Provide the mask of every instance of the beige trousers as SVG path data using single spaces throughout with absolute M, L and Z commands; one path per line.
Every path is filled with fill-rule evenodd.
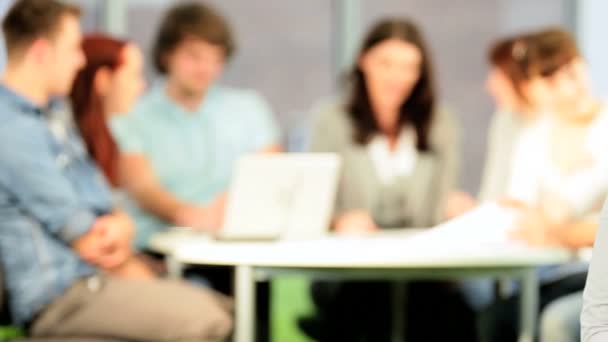
M 46 308 L 32 324 L 31 333 L 32 337 L 47 337 L 64 338 L 75 337 L 84 338 L 88 337 L 101 338 L 123 341 L 159 342 L 206 342 L 225 341 L 230 335 L 232 328 L 232 300 L 211 290 L 197 287 L 180 281 L 158 280 L 151 281 L 124 279 L 107 276 L 95 276 L 79 281 L 67 290 L 65 294 Z

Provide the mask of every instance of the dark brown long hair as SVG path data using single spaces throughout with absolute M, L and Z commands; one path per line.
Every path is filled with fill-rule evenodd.
M 418 48 L 422 56 L 420 76 L 411 93 L 400 109 L 400 113 L 398 122 L 400 126 L 413 125 L 417 135 L 417 150 L 422 151 L 427 151 L 431 149 L 429 141 L 429 133 L 434 111 L 436 95 L 430 58 L 424 39 L 414 23 L 405 19 L 384 19 L 374 26 L 367 35 L 358 56 L 357 61 L 374 46 L 389 39 L 398 39 L 414 45 Z M 351 93 L 347 103 L 346 108 L 355 126 L 355 141 L 360 144 L 366 144 L 380 129 L 375 118 L 363 72 L 357 63 L 351 74 Z
M 119 151 L 107 125 L 106 116 L 101 96 L 95 90 L 94 82 L 97 71 L 104 67 L 113 70 L 120 66 L 123 50 L 127 46 L 127 42 L 115 39 L 102 35 L 91 35 L 84 38 L 82 46 L 87 60 L 86 66 L 80 71 L 75 80 L 70 96 L 72 108 L 77 125 L 85 141 L 89 153 L 101 169 L 112 186 L 119 186 L 118 173 L 118 165 Z

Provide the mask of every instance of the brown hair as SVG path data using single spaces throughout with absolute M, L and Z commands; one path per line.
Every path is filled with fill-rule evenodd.
M 522 83 L 536 76 L 546 77 L 551 76 L 561 68 L 581 56 L 580 52 L 574 39 L 571 34 L 560 28 L 550 28 L 544 30 L 504 39 L 497 42 L 490 50 L 488 57 L 491 64 L 503 71 L 510 81 L 519 98 L 524 102 L 528 102 L 523 93 L 521 87 Z
M 417 150 L 422 151 L 430 150 L 429 138 L 430 125 L 433 117 L 436 95 L 431 64 L 430 56 L 422 36 L 415 24 L 407 19 L 384 19 L 375 25 L 369 32 L 365 38 L 357 60 L 375 46 L 380 43 L 389 39 L 398 39 L 412 44 L 418 48 L 422 56 L 422 62 L 420 68 L 420 76 L 411 93 L 400 108 L 399 125 L 404 126 L 410 124 L 414 127 L 417 135 Z M 351 93 L 346 108 L 355 126 L 355 141 L 360 144 L 366 144 L 379 129 L 370 101 L 368 91 L 363 72 L 357 63 L 351 75 Z
M 42 38 L 53 38 L 60 24 L 62 18 L 66 15 L 72 15 L 79 18 L 81 12 L 79 7 L 56 0 L 18 0 L 10 9 L 3 21 L 2 26 L 8 55 L 26 47 L 37 39 Z
M 575 40 L 570 33 L 560 28 L 550 28 L 537 32 L 534 36 L 535 44 L 531 62 L 533 70 L 533 72 L 543 77 L 550 77 L 562 67 L 570 63 L 581 56 Z
M 528 101 L 524 95 L 521 87 L 522 83 L 530 79 L 532 75 L 530 67 L 531 58 L 531 54 L 533 50 L 534 39 L 532 35 L 521 35 L 500 40 L 491 48 L 488 55 L 488 59 L 491 65 L 498 68 L 506 75 L 510 82 L 519 99 L 527 103 Z
M 70 99 L 76 122 L 90 155 L 101 169 L 109 183 L 113 186 L 119 186 L 118 167 L 119 151 L 117 145 L 112 136 L 108 127 L 106 115 L 101 96 L 96 92 L 94 83 L 97 72 L 103 68 L 108 68 L 113 71 L 120 67 L 123 62 L 124 51 L 128 43 L 124 41 L 115 39 L 104 35 L 95 34 L 85 37 L 82 44 L 83 50 L 87 60 L 87 64 L 77 75 L 70 95 Z
M 221 46 L 224 50 L 226 57 L 230 58 L 236 49 L 234 39 L 230 28 L 226 20 L 217 12 L 212 8 L 204 4 L 192 2 L 177 5 L 169 10 L 162 22 L 153 48 L 153 61 L 157 71 L 161 74 L 167 74 L 166 55 L 171 52 L 186 38 L 192 37 L 201 39 L 211 44 Z

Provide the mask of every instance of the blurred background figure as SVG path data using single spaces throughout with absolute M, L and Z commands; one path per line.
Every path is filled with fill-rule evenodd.
M 457 182 L 459 151 L 458 127 L 451 113 L 440 107 L 436 92 L 431 59 L 422 36 L 415 24 L 406 19 L 385 19 L 377 23 L 365 37 L 347 86 L 348 91 L 344 99 L 323 110 L 313 131 L 311 148 L 313 152 L 337 152 L 343 159 L 342 177 L 337 196 L 334 229 L 339 234 L 371 234 L 382 229 L 399 228 L 430 227 L 440 222 L 443 216 L 446 198 Z M 380 341 L 390 340 L 391 322 L 391 283 L 357 283 L 335 284 L 320 283 L 313 285 L 313 295 L 320 309 L 320 339 L 326 341 L 362 339 Z M 448 283 L 411 284 L 408 289 L 408 335 L 413 340 L 439 340 L 456 336 L 465 340 L 472 338 L 467 330 L 472 324 L 466 318 L 467 309 L 451 289 Z M 432 309 L 435 302 L 441 302 L 444 309 L 440 315 Z M 438 322 L 447 327 L 441 331 L 430 328 Z
M 479 202 L 498 200 L 505 196 L 513 151 L 513 147 L 523 126 L 532 122 L 537 118 L 538 114 L 534 107 L 525 96 L 525 87 L 527 78 L 523 67 L 513 54 L 514 49 L 521 48 L 530 38 L 525 35 L 499 40 L 489 51 L 488 58 L 491 67 L 486 83 L 486 88 L 494 101 L 496 110 L 492 117 L 488 132 L 486 156 L 478 198 Z
M 460 205 L 449 204 L 451 210 L 446 214 L 451 218 L 456 217 L 470 211 L 479 203 L 503 200 L 506 195 L 510 175 L 514 146 L 523 128 L 533 123 L 540 115 L 535 107 L 526 96 L 528 79 L 525 66 L 513 55 L 513 50 L 516 44 L 522 44 L 532 39 L 527 35 L 524 34 L 502 39 L 494 43 L 488 51 L 488 60 L 490 68 L 486 81 L 486 89 L 493 99 L 495 107 L 487 134 L 487 145 L 485 161 L 477 199 L 473 200 L 471 196 L 463 192 L 453 193 L 450 201 L 456 197 L 460 197 Z M 494 298 L 496 294 L 493 280 L 470 280 L 461 283 L 462 290 L 470 305 L 478 311 L 487 306 Z
M 536 110 L 537 119 L 522 128 L 514 143 L 509 175 L 503 204 L 520 210 L 521 214 L 512 236 L 533 245 L 559 245 L 571 248 L 579 248 L 593 244 L 597 227 L 597 216 L 608 189 L 608 154 L 602 146 L 606 145 L 605 133 L 608 129 L 608 111 L 603 103 L 592 94 L 586 65 L 571 35 L 560 29 L 548 29 L 512 40 L 510 53 L 523 71 L 522 100 Z M 580 333 L 579 319 L 582 303 L 581 291 L 585 284 L 587 264 L 583 263 L 572 263 L 559 266 L 540 269 L 542 310 L 540 338 L 544 341 L 578 341 Z M 480 316 L 481 322 L 481 341 L 510 341 L 515 339 L 517 326 L 516 296 L 493 304 Z
M 129 112 L 145 89 L 144 73 L 144 58 L 140 48 L 131 43 L 99 34 L 85 36 L 83 43 L 83 49 L 87 63 L 77 76 L 73 87 L 70 96 L 74 116 L 90 154 L 103 171 L 110 184 L 116 189 L 120 184 L 119 173 L 119 151 L 109 129 L 109 121 L 116 115 L 123 115 Z
M 132 136 L 138 140 L 150 121 L 155 121 L 158 113 L 187 113 L 182 117 L 193 118 L 197 101 L 177 101 L 166 92 L 171 76 L 187 89 L 211 83 L 197 107 L 207 117 L 211 107 L 221 107 L 236 114 L 238 106 L 224 106 L 216 93 L 238 97 L 236 103 L 261 110 L 254 124 L 245 119 L 234 127 L 251 126 L 251 130 L 270 132 L 259 136 L 275 137 L 253 149 L 283 144 L 291 151 L 309 150 L 312 131 L 329 110 L 347 101 L 338 80 L 356 61 L 362 33 L 387 15 L 413 17 L 424 31 L 430 52 L 435 58 L 436 95 L 460 116 L 454 119 L 462 126 L 462 171 L 458 177 L 459 191 L 450 190 L 437 216 L 455 217 L 488 200 L 505 199 L 512 173 L 512 162 L 519 137 L 541 117 L 550 113 L 549 95 L 545 94 L 541 111 L 528 102 L 533 98 L 526 90 L 541 89 L 542 82 L 517 77 L 520 53 L 512 54 L 514 40 L 526 40 L 529 32 L 551 25 L 559 25 L 576 35 L 587 58 L 597 93 L 604 94 L 608 88 L 608 49 L 602 43 L 606 29 L 605 13 L 608 6 L 603 0 L 472 1 L 464 3 L 439 0 L 413 0 L 406 6 L 399 0 L 348 0 L 296 2 L 270 1 L 259 3 L 236 0 L 206 0 L 217 16 L 203 16 L 214 29 L 178 45 L 166 52 L 165 65 L 173 65 L 174 72 L 157 72 L 157 63 L 145 63 L 144 71 L 153 88 L 133 113 L 149 111 L 143 104 L 148 103 L 152 116 L 140 115 L 138 119 L 105 98 L 130 98 L 129 91 L 123 96 L 112 89 L 121 87 L 117 74 L 133 63 L 125 61 L 102 68 L 99 79 L 111 79 L 112 86 L 99 86 L 98 99 L 81 103 L 97 102 L 90 108 L 76 111 L 83 114 L 79 127 L 85 136 L 89 150 L 119 194 L 126 177 L 120 170 L 124 160 L 116 164 L 116 153 L 101 116 L 108 118 L 121 150 L 145 157 L 155 177 L 153 184 L 172 195 L 176 176 L 167 175 L 175 170 L 152 160 L 155 152 L 141 153 L 137 148 L 127 150 L 118 130 L 138 131 Z M 218 168 L 208 174 L 209 159 L 188 151 L 198 148 L 216 151 L 208 141 L 202 142 L 196 137 L 209 135 L 187 120 L 171 120 L 172 125 L 178 122 L 191 129 L 152 133 L 143 145 L 150 145 L 171 136 L 190 137 L 192 142 L 175 143 L 178 153 L 159 153 L 158 159 L 168 156 L 193 162 L 185 170 L 193 178 L 206 181 L 199 187 L 178 190 L 189 196 L 203 188 L 210 190 L 204 201 L 178 199 L 168 201 L 168 207 L 185 209 L 159 215 L 164 210 L 141 210 L 142 203 L 126 202 L 128 209 L 141 215 L 139 227 L 154 227 L 151 231 L 180 223 L 199 227 L 204 232 L 220 226 L 223 208 L 225 184 L 229 178 L 232 151 L 244 140 L 254 140 L 249 129 L 236 130 L 234 143 L 218 163 Z M 139 45 L 146 56 L 153 56 L 160 34 L 149 28 L 161 26 L 169 9 L 177 3 L 173 0 L 144 0 L 112 1 L 76 0 L 84 9 L 82 24 L 86 30 L 131 38 L 127 46 Z M 304 279 L 278 279 L 273 319 L 277 341 L 308 341 L 296 332 L 291 318 L 311 309 L 302 290 Z M 549 234 L 563 234 L 559 241 L 575 246 L 589 244 L 593 235 L 595 218 L 591 215 L 576 217 L 563 199 L 545 205 L 559 220 L 567 223 L 554 230 L 532 229 L 522 231 L 519 237 L 535 241 L 557 243 Z M 372 206 L 369 215 L 349 215 L 354 222 L 372 222 L 379 230 L 392 222 L 408 220 L 417 215 L 389 215 L 391 211 Z M 483 296 L 476 290 L 470 298 L 477 308 L 485 305 L 493 292 L 487 286 Z M 503 36 L 513 37 L 492 48 L 489 70 L 484 63 L 490 43 Z M 147 238 L 145 228 L 139 230 L 137 247 L 145 249 Z M 227 33 L 216 18 L 221 11 L 230 23 Z M 167 107 L 150 104 L 156 95 L 166 98 Z M 230 125 L 232 116 L 212 121 Z M 530 213 L 523 221 L 543 222 Z M 144 187 L 135 187 L 131 175 L 131 196 Z M 483 84 L 485 78 L 492 96 L 485 96 Z M 185 24 L 190 34 L 203 28 Z M 0 1 L 0 11 L 14 1 Z M 124 41 L 112 49 L 124 51 Z M 113 203 L 126 203 L 120 194 Z M 239 49 L 234 49 L 234 36 L 238 37 Z M 203 50 L 199 41 L 212 43 Z M 195 63 L 205 71 L 195 72 Z M 191 150 L 179 148 L 199 144 Z M 268 20 L 268 13 L 280 13 Z M 374 216 L 389 218 L 380 222 Z M 87 94 L 76 94 L 84 100 Z
M 311 151 L 339 153 L 343 159 L 343 173 L 336 206 L 335 228 L 339 233 L 363 233 L 376 231 L 381 228 L 426 227 L 434 225 L 441 220 L 446 196 L 457 183 L 459 151 L 458 129 L 452 114 L 439 106 L 436 93 L 431 59 L 421 35 L 415 25 L 406 20 L 388 19 L 378 23 L 367 35 L 348 84 L 349 93 L 345 100 L 325 109 L 320 116 L 313 133 Z
M 83 69 L 77 75 L 70 94 L 70 100 L 74 118 L 90 155 L 102 171 L 113 190 L 114 205 L 118 208 L 124 207 L 125 203 L 123 194 L 120 188 L 119 171 L 119 151 L 109 129 L 109 122 L 114 115 L 121 115 L 129 112 L 145 88 L 144 73 L 144 61 L 142 52 L 136 45 L 101 34 L 93 34 L 84 37 L 82 45 L 87 62 Z M 151 270 L 147 270 L 142 261 L 151 266 L 160 274 L 163 268 L 140 254 L 129 272 L 140 273 L 152 276 Z
M 279 129 L 269 105 L 256 91 L 223 86 L 219 81 L 227 64 L 236 51 L 236 40 L 229 23 L 215 8 L 200 2 L 189 1 L 176 4 L 167 11 L 158 28 L 151 55 L 151 61 L 162 79 L 151 88 L 128 114 L 112 117 L 111 128 L 120 150 L 119 180 L 129 197 L 127 208 L 134 218 L 137 229 L 136 248 L 145 251 L 150 238 L 155 234 L 171 227 L 188 227 L 206 233 L 213 234 L 222 228 L 228 188 L 236 161 L 247 154 L 280 152 L 281 148 Z M 232 269 L 227 267 L 199 267 L 188 272 L 189 276 L 204 277 L 214 288 L 227 294 L 232 294 Z M 268 287 L 266 282 L 257 297 L 259 301 L 257 318 L 263 327 L 268 327 Z M 260 340 L 266 340 L 266 328 L 259 328 Z
M 223 220 L 226 192 L 229 184 L 234 162 L 242 155 L 258 152 L 271 152 L 280 150 L 278 129 L 268 105 L 256 92 L 219 86 L 217 81 L 237 46 L 227 21 L 211 7 L 199 3 L 189 2 L 177 5 L 169 10 L 160 26 L 154 47 L 153 62 L 158 72 L 166 78 L 147 93 L 130 114 L 112 119 L 112 128 L 121 150 L 121 181 L 135 205 L 130 206 L 138 228 L 138 248 L 145 248 L 150 236 L 171 226 L 184 226 L 212 232 L 220 228 Z

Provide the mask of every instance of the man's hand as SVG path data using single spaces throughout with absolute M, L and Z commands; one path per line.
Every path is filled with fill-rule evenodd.
M 180 226 L 188 227 L 205 231 L 214 232 L 222 228 L 224 220 L 227 197 L 226 195 L 221 195 L 208 205 L 204 207 L 189 205 L 181 207 L 176 214 L 175 223 Z
M 105 270 L 111 270 L 118 267 L 126 262 L 132 255 L 131 241 L 133 237 L 134 233 L 133 223 L 127 215 L 120 213 L 99 217 L 89 232 L 85 235 L 73 242 L 73 247 L 76 251 L 84 260 Z

